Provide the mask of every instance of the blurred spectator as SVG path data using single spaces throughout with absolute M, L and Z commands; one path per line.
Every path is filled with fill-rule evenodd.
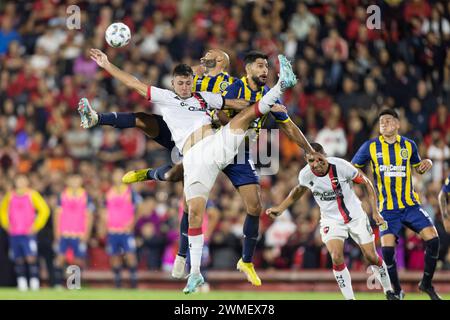
M 329 117 L 326 122 L 325 127 L 320 130 L 317 135 L 315 140 L 319 143 L 324 146 L 325 151 L 328 156 L 344 157 L 347 152 L 347 139 L 343 128 L 338 126 L 338 119 L 334 117 Z
M 316 27 L 319 25 L 319 21 L 316 16 L 309 12 L 308 8 L 304 2 L 299 2 L 296 11 L 293 15 L 290 22 L 289 26 L 296 36 L 297 40 L 304 40 L 309 33 L 312 27 Z
M 440 134 L 439 131 L 435 130 L 436 131 L 432 131 L 431 136 L 432 144 L 428 147 L 427 154 L 428 158 L 433 161 L 433 166 L 431 170 L 432 180 L 439 183 L 443 181 L 448 168 L 448 163 L 450 159 L 450 150 L 449 146 L 445 143 Z

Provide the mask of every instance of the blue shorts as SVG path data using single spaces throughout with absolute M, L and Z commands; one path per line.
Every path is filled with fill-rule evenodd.
M 259 184 L 259 177 L 257 173 L 253 162 L 248 151 L 246 151 L 244 159 L 239 159 L 239 161 L 244 163 L 238 163 L 238 158 L 243 157 L 239 154 L 234 158 L 233 163 L 228 165 L 223 171 L 223 172 L 230 180 L 235 188 L 245 185 L 252 184 Z
M 175 147 L 175 144 L 173 140 L 172 141 L 172 136 L 170 131 L 167 125 L 163 119 L 162 116 L 158 115 L 153 115 L 155 118 L 158 124 L 159 128 L 159 135 L 152 140 L 156 141 L 156 142 L 170 151 Z
M 80 258 L 84 259 L 86 256 L 87 252 L 87 248 L 86 243 L 83 242 L 78 238 L 62 237 L 59 242 L 58 248 L 58 252 L 57 253 L 61 255 L 66 255 L 68 249 L 70 248 L 73 250 L 75 258 Z
M 387 229 L 383 230 L 382 231 L 380 227 L 380 235 L 382 236 L 386 234 L 394 234 L 398 239 L 403 226 L 405 226 L 418 233 L 423 229 L 430 226 L 434 226 L 433 222 L 426 211 L 419 205 L 414 206 L 410 206 L 403 209 L 393 210 L 386 210 L 381 212 L 381 214 L 387 223 Z
M 136 249 L 135 239 L 132 235 L 127 233 L 115 234 L 110 233 L 107 237 L 107 253 L 110 255 L 117 255 L 129 253 L 135 253 Z
M 14 260 L 21 258 L 30 257 L 36 257 L 38 252 L 37 251 L 37 242 L 35 236 L 19 235 L 16 236 L 12 234 L 9 238 L 9 249 L 10 247 L 9 254 L 11 259 Z

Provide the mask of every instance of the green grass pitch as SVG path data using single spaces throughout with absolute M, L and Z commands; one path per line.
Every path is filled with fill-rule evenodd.
M 0 289 L 0 300 L 86 300 L 189 300 L 293 300 L 342 300 L 343 298 L 340 292 L 279 292 L 257 291 L 212 291 L 208 293 L 197 293 L 190 295 L 186 295 L 182 293 L 181 289 L 177 291 L 173 290 L 148 289 L 144 290 L 110 289 L 91 289 L 69 290 L 42 289 L 37 292 L 20 292 L 15 289 L 3 289 Z M 356 300 L 385 300 L 383 293 L 361 293 L 355 292 Z M 413 293 L 406 293 L 406 300 L 429 300 L 427 294 Z M 442 297 L 446 300 L 450 300 L 450 294 L 443 294 Z

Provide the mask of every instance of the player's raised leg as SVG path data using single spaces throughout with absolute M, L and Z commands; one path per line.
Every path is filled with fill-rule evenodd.
M 232 134 L 241 134 L 247 130 L 252 121 L 271 111 L 271 107 L 280 99 L 285 90 L 293 86 L 297 83 L 297 79 L 292 69 L 290 62 L 282 55 L 278 56 L 280 67 L 279 79 L 276 85 L 272 88 L 254 105 L 242 111 L 229 122 Z
M 346 300 L 354 300 L 355 298 L 352 286 L 350 273 L 345 263 L 344 258 L 344 241 L 336 239 L 330 239 L 325 243 L 328 250 L 331 256 L 333 265 L 333 272 L 336 280 L 341 291 L 343 295 Z

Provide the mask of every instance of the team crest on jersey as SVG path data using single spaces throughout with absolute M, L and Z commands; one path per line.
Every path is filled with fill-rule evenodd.
M 409 156 L 408 150 L 404 148 L 400 150 L 400 155 L 403 160 L 407 160 Z
M 222 81 L 219 85 L 219 87 L 221 91 L 225 91 L 229 85 L 229 83 L 225 81 Z
M 329 231 L 329 227 L 327 226 L 323 228 L 324 235 L 325 233 L 326 235 Z

